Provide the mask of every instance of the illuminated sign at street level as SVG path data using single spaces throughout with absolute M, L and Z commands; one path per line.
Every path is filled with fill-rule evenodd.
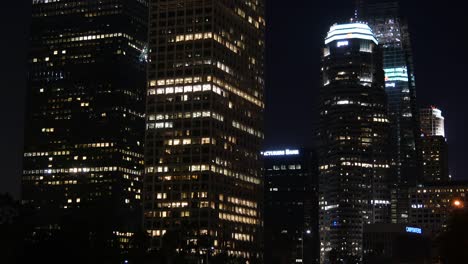
M 422 234 L 422 230 L 421 228 L 411 227 L 406 227 L 406 232 L 409 233 Z
M 285 149 L 286 150 L 281 150 L 269 151 L 261 152 L 261 155 L 266 156 L 282 156 L 299 155 L 299 150 L 295 150 Z

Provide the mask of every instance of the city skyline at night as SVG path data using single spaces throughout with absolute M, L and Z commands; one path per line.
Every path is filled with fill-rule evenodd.
M 0 248 L 6 251 L 5 263 L 49 262 L 53 263 L 196 264 L 354 264 L 399 263 L 468 263 L 468 253 L 462 247 L 468 240 L 468 217 L 468 167 L 464 166 L 468 129 L 466 101 L 463 92 L 468 58 L 461 5 L 451 0 L 433 4 L 396 0 L 337 0 L 331 1 L 219 0 L 32 0 L 10 2 L 0 11 L 4 41 L 0 42 L 4 55 L 0 67 L 3 91 L 0 115 L 4 125 L 0 131 L 0 165 L 3 169 L 0 179 Z
M 350 18 L 354 14 L 355 2 L 340 0 L 335 5 L 324 1 L 315 3 L 297 0 L 291 5 L 284 6 L 272 1 L 268 2 L 266 10 L 268 19 L 267 30 L 267 58 L 266 128 L 265 146 L 314 146 L 311 135 L 316 125 L 314 114 L 317 97 L 320 50 L 320 40 L 326 32 L 328 26 L 338 20 Z M 468 53 L 462 49 L 455 57 L 443 52 L 433 52 L 447 43 L 441 38 L 433 38 L 438 35 L 446 35 L 452 43 L 462 43 L 464 37 L 456 33 L 461 30 L 461 9 L 453 8 L 460 4 L 451 0 L 421 9 L 418 3 L 406 2 L 401 3 L 403 13 L 408 19 L 413 46 L 414 60 L 418 84 L 418 105 L 435 105 L 445 110 L 447 137 L 450 146 L 450 173 L 454 179 L 465 179 L 467 170 L 463 168 L 462 153 L 467 145 L 464 135 L 468 130 L 465 123 L 456 121 L 464 116 L 467 109 L 463 107 L 463 102 L 455 87 L 463 86 L 463 75 L 460 67 L 467 58 Z M 6 54 L 4 64 L 0 65 L 5 76 L 6 98 L 10 98 L 1 105 L 2 119 L 9 124 L 3 131 L 5 136 L 0 140 L 6 147 L 0 152 L 2 165 L 6 169 L 0 181 L 0 191 L 13 193 L 18 199 L 20 193 L 19 189 L 22 155 L 26 69 L 26 60 L 31 19 L 31 2 L 15 1 L 5 6 L 2 27 L 5 33 L 10 36 L 10 41 L 0 43 L 2 49 L 11 51 Z M 294 67 L 294 78 L 285 78 L 283 65 L 297 65 L 290 69 L 286 69 L 286 74 L 292 73 Z M 270 106 L 281 104 L 297 99 L 295 104 L 289 103 L 281 109 Z M 291 93 L 284 94 L 284 86 L 289 86 Z M 286 123 L 287 119 L 292 122 L 294 129 Z M 438 19 L 445 14 L 452 14 L 442 19 Z M 291 14 L 285 20 L 283 13 Z M 427 17 L 424 21 L 417 18 L 422 16 Z M 270 122 L 276 118 L 283 122 Z M 305 118 L 312 122 L 301 122 Z M 303 94 L 300 98 L 295 94 Z

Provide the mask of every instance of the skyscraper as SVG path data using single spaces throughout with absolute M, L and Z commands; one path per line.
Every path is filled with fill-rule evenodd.
M 421 146 L 423 166 L 423 182 L 432 182 L 449 181 L 450 179 L 449 175 L 448 156 L 448 145 L 445 137 L 444 118 L 442 115 L 442 111 L 432 106 L 428 108 L 424 108 L 420 110 L 421 130 L 422 133 L 421 138 Z
M 303 263 L 311 264 L 317 263 L 319 255 L 318 248 L 319 243 L 318 230 L 318 181 L 317 158 L 315 152 L 309 149 L 285 149 L 287 150 L 263 151 L 265 184 L 265 211 L 264 215 L 265 221 L 265 263 L 278 264 Z
M 385 222 L 389 221 L 390 197 L 387 183 L 390 164 L 388 154 L 388 135 L 389 121 L 387 115 L 387 105 L 384 87 L 384 76 L 381 53 L 377 40 L 369 26 L 363 23 L 352 23 L 348 24 L 334 24 L 326 36 L 322 67 L 323 85 L 320 92 L 319 157 L 320 172 L 319 181 L 320 228 L 321 244 L 321 262 L 326 264 L 329 257 L 358 261 L 362 259 L 363 226 L 367 224 Z
M 144 188 L 145 226 L 152 237 L 152 248 L 163 247 L 164 235 L 174 234 L 181 238 L 177 249 L 194 257 L 220 257 L 227 255 L 253 261 L 261 258 L 263 180 L 261 174 L 261 163 L 260 152 L 263 139 L 264 85 L 264 32 L 265 28 L 264 11 L 264 1 L 248 1 L 206 0 L 194 1 L 154 0 L 150 9 L 150 57 L 147 105 L 147 119 L 145 149 L 145 184 Z
M 408 25 L 406 19 L 400 15 L 398 2 L 393 0 L 361 0 L 358 9 L 358 18 L 368 22 L 375 34 L 382 48 L 384 61 L 385 81 L 386 92 L 388 96 L 389 112 L 389 117 L 392 124 L 392 135 L 391 133 L 392 145 L 396 146 L 395 153 L 395 159 L 398 176 L 398 182 L 407 183 L 416 183 L 419 170 L 418 147 L 419 130 L 418 109 L 416 103 L 416 93 L 413 60 Z
M 36 233 L 41 230 L 49 234 L 60 229 L 65 219 L 81 219 L 81 223 L 105 223 L 105 227 L 121 238 L 121 242 L 128 242 L 128 237 L 141 223 L 141 196 L 143 164 L 145 73 L 146 63 L 143 58 L 147 37 L 147 3 L 143 0 L 61 1 L 34 0 L 32 12 L 31 49 L 29 59 L 29 70 L 24 157 L 24 169 L 22 179 L 22 202 L 32 215 L 28 220 L 34 227 Z
M 385 74 L 385 84 L 388 101 L 389 117 L 391 125 L 390 130 L 390 139 L 394 173 L 390 179 L 393 187 L 392 210 L 392 222 L 397 223 L 403 223 L 407 221 L 408 211 L 407 191 L 409 186 L 413 186 L 422 178 L 422 162 L 420 144 L 420 138 L 419 113 L 416 101 L 416 92 L 412 50 L 407 20 L 400 13 L 398 0 L 357 0 L 357 17 L 367 22 L 374 32 L 383 52 L 383 62 Z

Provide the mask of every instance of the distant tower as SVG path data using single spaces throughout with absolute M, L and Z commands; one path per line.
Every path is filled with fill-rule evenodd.
M 320 171 L 319 182 L 319 196 L 320 216 L 321 262 L 326 263 L 330 255 L 350 261 L 358 261 L 362 259 L 363 228 L 364 224 L 389 222 L 390 196 L 388 188 L 388 175 L 390 168 L 390 160 L 387 153 L 389 121 L 387 115 L 387 105 L 384 87 L 384 76 L 381 53 L 375 36 L 367 24 L 359 23 L 334 24 L 326 36 L 322 67 L 323 85 L 320 93 L 319 158 Z
M 433 106 L 427 108 L 421 108 L 420 112 L 421 132 L 426 136 L 440 136 L 445 137 L 445 131 L 444 118 L 441 110 Z
M 448 152 L 448 145 L 445 137 L 444 118 L 442 115 L 442 111 L 433 106 L 428 108 L 424 108 L 420 110 L 421 128 L 422 133 L 421 138 L 423 165 L 423 182 L 432 182 L 449 181 Z

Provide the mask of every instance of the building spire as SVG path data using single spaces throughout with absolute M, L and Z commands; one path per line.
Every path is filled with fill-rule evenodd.
M 359 16 L 361 15 L 361 8 L 364 1 L 365 0 L 355 0 L 355 5 L 354 18 L 355 20 L 359 20 Z

